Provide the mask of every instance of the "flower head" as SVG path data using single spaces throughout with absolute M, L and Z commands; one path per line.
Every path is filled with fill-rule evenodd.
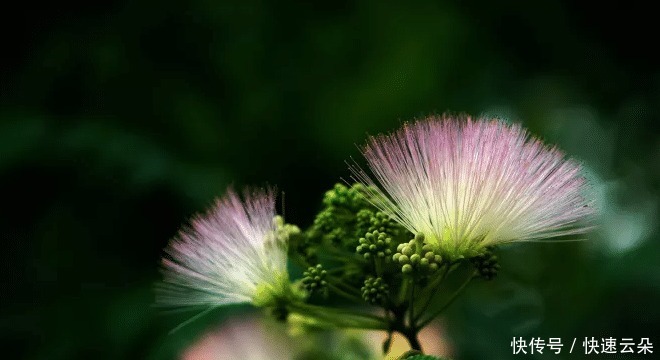
M 541 239 L 586 232 L 588 228 L 582 221 L 593 213 L 593 209 L 582 194 L 586 185 L 578 164 L 565 158 L 557 148 L 546 146 L 517 125 L 509 125 L 499 120 L 440 117 L 432 117 L 406 125 L 394 133 L 370 138 L 362 151 L 381 188 L 359 167 L 350 167 L 357 179 L 367 185 L 368 198 L 380 209 L 414 234 L 422 234 L 427 242 L 453 257 L 477 254 L 487 246 L 510 242 Z
M 273 190 L 260 190 L 246 191 L 242 201 L 237 193 L 230 189 L 224 197 L 217 200 L 214 206 L 205 214 L 197 216 L 171 242 L 165 250 L 167 256 L 163 258 L 164 280 L 159 292 L 159 303 L 166 305 L 180 306 L 197 305 L 207 305 L 214 306 L 227 304 L 251 302 L 256 305 L 266 305 L 278 296 L 284 294 L 288 286 L 286 234 L 290 229 L 282 230 L 282 220 L 275 216 L 275 196 Z

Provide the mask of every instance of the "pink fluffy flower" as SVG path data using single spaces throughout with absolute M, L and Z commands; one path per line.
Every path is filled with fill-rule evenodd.
M 273 190 L 255 190 L 251 192 L 246 191 L 242 201 L 237 193 L 230 189 L 224 197 L 217 200 L 214 206 L 205 214 L 196 216 L 165 249 L 166 256 L 163 260 L 164 280 L 158 290 L 158 302 L 164 305 L 175 306 L 207 305 L 214 306 L 235 303 L 251 302 L 256 305 L 263 305 L 279 294 L 285 293 L 288 282 L 286 247 L 286 240 L 278 229 L 279 219 L 275 215 L 275 196 Z
M 546 146 L 518 125 L 509 125 L 499 120 L 440 117 L 432 117 L 410 124 L 406 124 L 393 134 L 371 137 L 362 151 L 380 187 L 360 167 L 350 167 L 357 179 L 369 187 L 369 197 L 374 204 L 414 234 L 423 234 L 427 242 L 440 248 L 452 257 L 472 254 L 487 246 L 510 242 L 543 239 L 586 232 L 589 227 L 584 220 L 593 214 L 593 208 L 583 195 L 586 185 L 585 179 L 580 175 L 581 168 L 576 162 L 565 159 L 563 153 L 554 147 Z

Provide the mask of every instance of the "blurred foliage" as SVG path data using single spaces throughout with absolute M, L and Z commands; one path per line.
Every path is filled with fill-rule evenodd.
M 415 355 L 408 357 L 404 360 L 443 360 L 439 358 L 434 356 L 424 355 Z
M 99 2 L 16 3 L 16 9 L 0 13 L 0 34 L 5 50 L 0 71 L 0 188 L 2 192 L 2 300 L 0 330 L 4 353 L 27 359 L 172 359 L 230 313 L 219 309 L 170 336 L 167 332 L 194 314 L 169 315 L 153 307 L 152 284 L 157 281 L 160 250 L 188 216 L 203 209 L 230 184 L 277 184 L 286 194 L 286 221 L 308 227 L 324 191 L 348 173 L 344 160 L 361 157 L 355 145 L 363 143 L 365 135 L 393 130 L 404 120 L 446 110 L 503 116 L 524 123 L 533 132 L 585 163 L 603 221 L 587 242 L 532 244 L 500 249 L 501 275 L 494 281 L 474 286 L 452 307 L 444 322 L 459 359 L 512 359 L 510 343 L 513 336 L 606 337 L 651 337 L 656 347 L 660 341 L 660 273 L 658 227 L 660 164 L 660 74 L 655 51 L 655 12 L 635 2 L 595 7 L 567 1 L 454 2 L 417 1 L 395 5 L 378 1 L 314 3 L 253 0 L 244 1 L 128 2 L 106 0 Z

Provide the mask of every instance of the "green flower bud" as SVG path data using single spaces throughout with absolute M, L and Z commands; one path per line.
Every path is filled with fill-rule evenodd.
M 370 233 L 366 233 L 365 237 L 360 239 L 359 241 L 361 244 L 356 249 L 357 253 L 362 255 L 366 258 L 376 257 L 380 258 L 384 258 L 392 254 L 392 252 L 390 248 L 392 244 L 392 240 L 385 234 L 375 231 Z
M 392 259 L 398 262 L 402 267 L 402 272 L 409 273 L 417 273 L 423 276 L 428 275 L 434 272 L 439 268 L 442 261 L 442 257 L 436 253 L 432 245 L 420 243 L 424 239 L 424 235 L 418 234 L 415 238 L 405 243 L 397 245 L 397 251 Z M 403 268 L 405 265 L 405 271 Z
M 356 214 L 357 221 L 356 230 L 358 236 L 362 236 L 367 232 L 372 232 L 377 231 L 388 235 L 389 236 L 393 237 L 399 234 L 403 230 L 397 222 L 391 219 L 388 215 L 381 211 L 368 209 L 362 209 Z
M 370 277 L 365 280 L 363 287 L 361 288 L 362 294 L 363 299 L 367 302 L 373 304 L 383 304 L 387 297 L 389 293 L 389 287 L 384 281 L 381 277 Z
M 494 278 L 497 274 L 500 268 L 497 256 L 493 253 L 491 249 L 487 248 L 484 253 L 476 256 L 470 259 L 470 260 L 476 268 L 480 276 L 486 280 L 490 280 Z
M 407 274 L 409 274 L 413 272 L 413 268 L 412 265 L 408 264 L 406 264 L 402 266 L 402 273 Z
M 327 271 L 323 269 L 322 265 L 318 263 L 318 265 L 308 268 L 303 274 L 302 282 L 303 286 L 308 292 L 312 293 L 327 289 L 327 283 L 326 279 L 327 275 Z

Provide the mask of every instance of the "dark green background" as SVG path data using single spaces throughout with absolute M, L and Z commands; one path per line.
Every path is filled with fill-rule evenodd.
M 0 189 L 2 197 L 2 299 L 0 327 L 3 354 L 29 359 L 171 359 L 219 319 L 217 313 L 170 337 L 166 333 L 186 316 L 163 315 L 153 308 L 152 284 L 157 280 L 160 251 L 184 220 L 222 194 L 228 184 L 277 184 L 286 194 L 287 220 L 308 227 L 325 189 L 349 174 L 343 161 L 360 156 L 355 144 L 361 144 L 367 135 L 395 129 L 402 121 L 444 111 L 499 115 L 524 123 L 530 130 L 584 162 L 602 213 L 602 226 L 583 243 L 521 245 L 502 249 L 503 274 L 495 282 L 473 286 L 445 320 L 460 359 L 509 359 L 511 336 L 559 336 L 569 343 L 573 337 L 649 337 L 658 346 L 660 287 L 658 213 L 660 140 L 655 125 L 660 119 L 660 83 L 655 12 L 630 0 L 621 5 L 576 5 L 571 1 L 527 1 L 439 4 L 427 1 L 392 6 L 379 1 L 325 3 L 246 1 L 228 3 L 200 0 L 179 3 L 150 1 L 33 4 L 22 1 L 0 15 L 2 50 L 0 128 Z

